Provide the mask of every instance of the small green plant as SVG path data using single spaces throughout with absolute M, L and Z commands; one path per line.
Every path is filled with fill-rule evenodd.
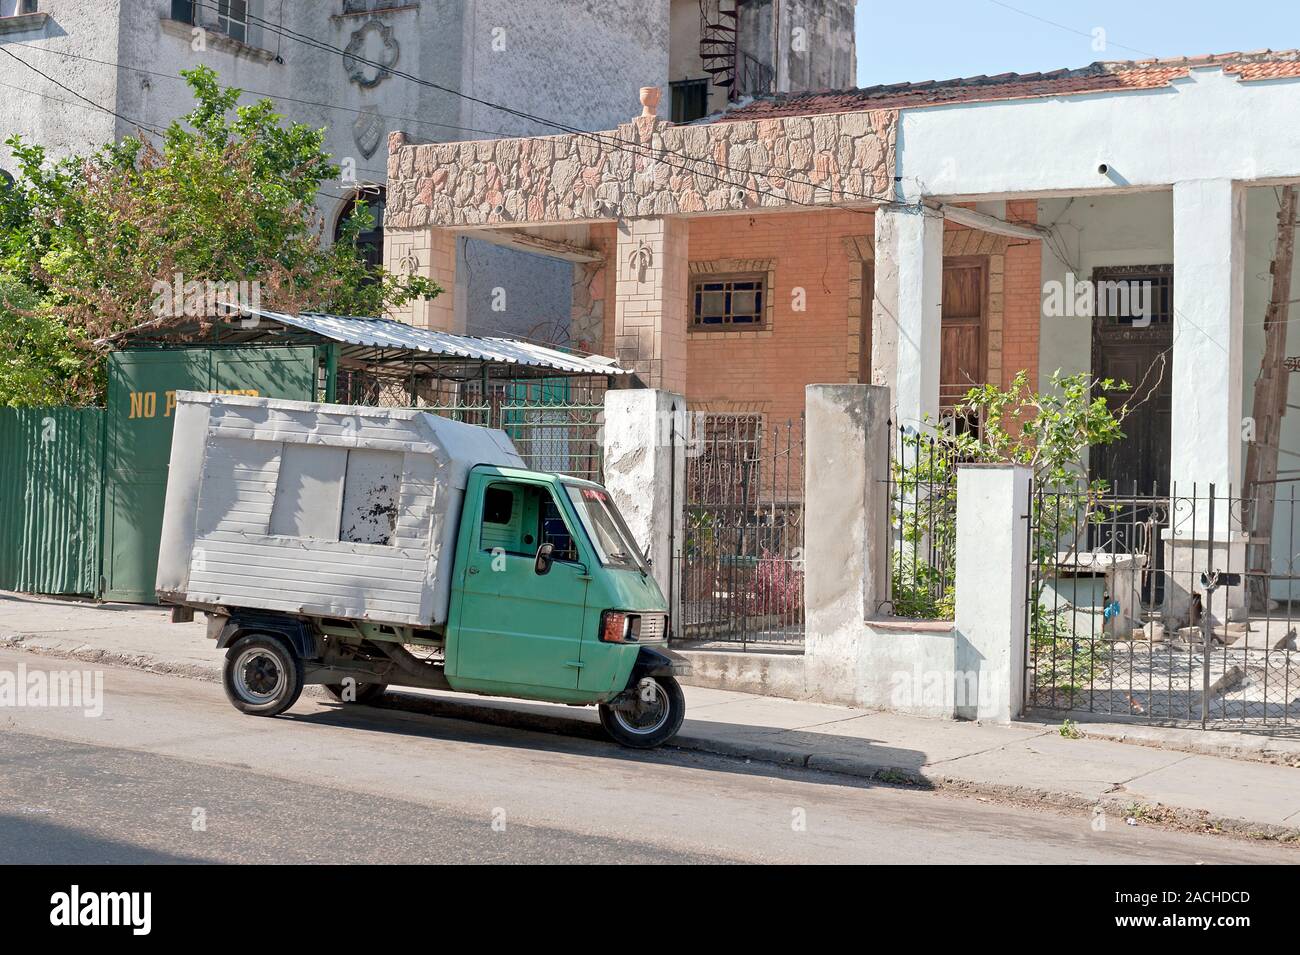
M 956 467 L 963 463 L 1015 463 L 1030 467 L 1036 487 L 1052 489 L 1050 495 L 1035 494 L 1031 503 L 1035 533 L 1029 557 L 1039 571 L 1034 577 L 1031 606 L 1036 606 L 1061 544 L 1071 547 L 1086 533 L 1087 525 L 1104 521 L 1108 512 L 1102 501 L 1108 487 L 1102 480 L 1089 481 L 1085 464 L 1088 448 L 1109 444 L 1125 436 L 1121 426 L 1129 405 L 1111 410 L 1104 393 L 1128 391 L 1128 384 L 1081 374 L 1065 376 L 1055 371 L 1048 389 L 1038 393 L 1029 388 L 1027 374 L 1021 371 L 1005 390 L 989 383 L 970 389 L 954 411 L 954 420 L 978 421 L 979 426 L 964 431 L 935 425 L 903 436 L 900 457 L 891 463 L 898 548 L 890 567 L 894 614 L 932 619 L 952 617 L 956 554 Z M 1070 644 L 1066 671 L 1075 672 L 1068 662 L 1079 654 L 1072 635 L 1059 633 L 1060 621 L 1042 622 L 1037 612 L 1031 626 L 1036 648 L 1041 638 L 1050 647 L 1063 638 Z M 1088 660 L 1085 669 L 1090 675 L 1094 661 Z
M 1076 723 L 1069 719 L 1065 719 L 1059 729 L 1059 734 L 1064 738 L 1073 740 L 1082 738 L 1083 734 Z
M 1104 651 L 1097 641 L 1076 634 L 1069 624 L 1067 610 L 1052 611 L 1039 605 L 1036 596 L 1031 611 L 1030 631 L 1031 669 L 1035 689 L 1050 694 L 1062 693 L 1070 698 L 1086 689 L 1105 666 L 1106 659 Z

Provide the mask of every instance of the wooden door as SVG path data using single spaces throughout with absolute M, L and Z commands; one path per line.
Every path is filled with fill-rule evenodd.
M 958 403 L 970 388 L 985 382 L 985 320 L 987 296 L 986 283 L 986 262 L 984 258 L 958 257 L 945 260 L 943 272 L 941 340 L 940 405 L 945 410 Z

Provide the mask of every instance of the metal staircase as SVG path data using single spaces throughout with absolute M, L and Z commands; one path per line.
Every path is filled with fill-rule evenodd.
M 737 94 L 737 40 L 738 0 L 699 0 L 701 23 L 699 50 L 704 72 L 710 75 L 712 85 L 728 89 L 728 97 L 733 100 Z

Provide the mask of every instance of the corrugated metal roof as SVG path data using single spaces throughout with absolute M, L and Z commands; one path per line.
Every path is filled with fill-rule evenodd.
M 444 357 L 553 370 L 576 375 L 624 375 L 632 373 L 620 367 L 614 359 L 601 356 L 578 356 L 557 349 L 515 339 L 458 335 L 421 328 L 390 319 L 332 315 L 320 313 L 305 313 L 294 315 L 264 310 L 244 309 L 246 313 L 253 314 L 339 342 L 366 347 L 404 349 Z

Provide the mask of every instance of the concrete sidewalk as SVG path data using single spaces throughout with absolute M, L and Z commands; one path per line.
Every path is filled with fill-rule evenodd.
M 926 787 L 939 787 L 1105 813 L 1112 824 L 1154 822 L 1300 841 L 1300 770 L 1288 764 L 1300 759 L 1300 744 L 1288 739 L 1091 723 L 1079 724 L 1085 739 L 1064 738 L 1055 724 L 1027 722 L 999 725 L 928 719 L 687 686 L 688 719 L 673 745 L 680 748 Z M 113 666 L 127 666 L 209 680 L 219 679 L 222 655 L 207 641 L 203 621 L 172 625 L 167 610 L 58 601 L 0 592 L 0 645 Z M 596 736 L 600 731 L 594 709 L 439 693 L 403 691 L 385 705 L 548 732 Z M 1217 747 L 1255 757 L 1237 760 L 1211 752 Z

